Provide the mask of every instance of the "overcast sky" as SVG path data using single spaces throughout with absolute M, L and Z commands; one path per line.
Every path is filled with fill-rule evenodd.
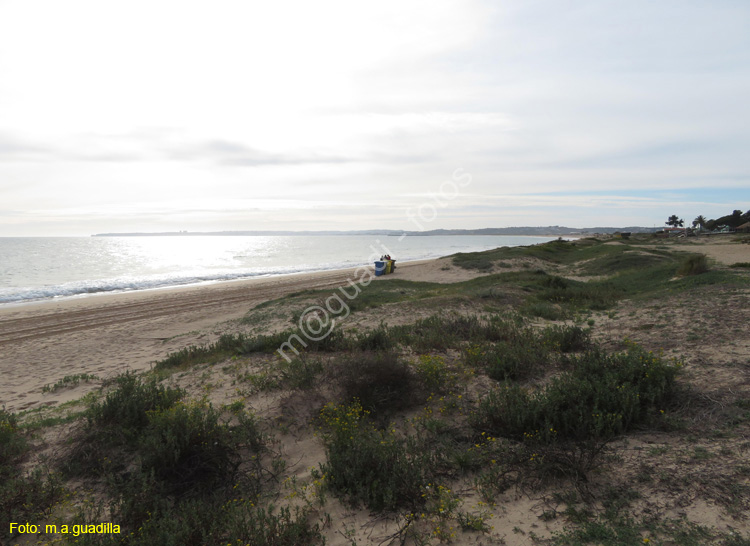
M 0 0 L 0 236 L 83 235 L 105 231 L 268 229 L 471 228 L 534 225 L 600 226 L 661 225 L 673 213 L 690 221 L 700 213 L 710 218 L 750 208 L 750 3 L 746 0 L 568 0 L 486 1 L 476 0 L 286 1 L 212 0 Z

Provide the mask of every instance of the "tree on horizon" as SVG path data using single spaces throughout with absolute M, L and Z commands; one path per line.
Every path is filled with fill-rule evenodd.
M 681 227 L 685 224 L 683 219 L 679 219 L 677 215 L 671 215 L 665 223 L 667 225 L 674 227 Z
M 693 227 L 700 226 L 700 228 L 704 228 L 707 222 L 706 218 L 702 215 L 697 216 L 692 223 Z

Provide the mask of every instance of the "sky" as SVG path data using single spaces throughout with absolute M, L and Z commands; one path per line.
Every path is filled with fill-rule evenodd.
M 101 232 L 143 231 L 428 229 L 563 225 L 573 227 L 661 226 L 672 213 L 690 222 L 698 215 L 715 218 L 750 206 L 750 3 L 745 0 L 593 0 L 408 0 L 369 2 L 338 0 L 253 2 L 246 0 L 128 0 L 0 0 L 0 236 L 84 236 Z

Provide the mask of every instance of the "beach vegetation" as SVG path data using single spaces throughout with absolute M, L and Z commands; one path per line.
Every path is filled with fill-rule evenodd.
M 326 451 L 326 462 L 320 466 L 332 491 L 354 505 L 362 504 L 375 511 L 392 511 L 404 507 L 416 507 L 423 503 L 423 487 L 431 483 L 434 453 L 420 448 L 418 441 L 414 436 L 400 437 L 391 427 L 377 428 L 371 420 L 370 414 L 357 399 L 347 404 L 330 404 L 325 406 L 321 412 L 322 433 Z
M 554 377 L 542 388 L 532 390 L 514 382 L 506 382 L 483 397 L 472 420 L 474 428 L 480 432 L 521 442 L 532 453 L 530 459 L 552 470 L 581 479 L 593 468 L 606 444 L 623 434 L 658 418 L 674 396 L 675 378 L 682 364 L 631 344 L 625 352 L 609 354 L 596 346 L 580 354 L 565 357 L 566 371 Z
M 707 258 L 701 254 L 696 254 L 687 257 L 681 262 L 676 272 L 677 276 L 683 276 L 698 275 L 706 272 L 709 270 Z
M 550 321 L 555 321 L 564 319 L 568 317 L 568 313 L 566 313 L 560 305 L 542 301 L 532 301 L 522 306 L 519 310 L 520 313 L 527 316 L 541 318 Z
M 64 493 L 61 477 L 44 465 L 40 465 L 30 470 L 24 470 L 22 464 L 33 450 L 26 433 L 21 429 L 17 416 L 3 407 L 0 411 L 0 538 L 3 542 L 9 538 L 10 522 L 19 522 L 35 521 L 48 516 L 51 509 Z
M 42 389 L 42 393 L 55 392 L 61 389 L 68 388 L 72 388 L 83 382 L 87 383 L 93 381 L 101 379 L 93 374 L 84 373 L 80 374 L 66 375 L 60 380 L 53 384 L 47 384 Z
M 234 539 L 251 540 L 258 544 L 292 544 L 301 537 L 309 537 L 311 545 L 319 542 L 319 533 L 299 514 L 293 515 L 286 506 L 277 511 L 255 505 L 262 494 L 265 472 L 261 461 L 266 450 L 267 439 L 254 415 L 245 411 L 243 404 L 218 409 L 204 399 L 186 400 L 184 391 L 141 379 L 132 374 L 125 374 L 116 380 L 113 388 L 102 401 L 93 403 L 87 416 L 87 427 L 73 448 L 64 468 L 69 473 L 90 479 L 98 475 L 106 485 L 110 500 L 106 516 L 111 521 L 117 521 L 132 534 L 132 544 L 157 544 L 171 530 L 176 532 L 165 544 L 218 543 L 230 536 Z M 305 378 L 308 372 L 298 371 L 289 376 Z
M 301 355 L 287 363 L 280 364 L 280 374 L 281 384 L 293 389 L 308 389 L 312 388 L 316 380 L 324 372 L 324 365 L 321 359 Z

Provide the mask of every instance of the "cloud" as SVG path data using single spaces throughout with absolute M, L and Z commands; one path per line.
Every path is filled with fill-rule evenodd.
M 4 209 L 68 219 L 72 230 L 94 225 L 85 216 L 129 226 L 127 215 L 153 225 L 193 225 L 239 228 L 274 222 L 362 227 L 385 227 L 405 221 L 404 209 L 421 205 L 459 166 L 473 175 L 473 184 L 436 219 L 447 227 L 474 227 L 520 223 L 592 223 L 606 210 L 611 222 L 633 225 L 639 219 L 661 220 L 660 207 L 709 208 L 734 200 L 745 210 L 750 132 L 746 97 L 750 94 L 750 34 L 746 30 L 750 5 L 730 0 L 711 2 L 595 1 L 502 3 L 487 0 L 383 1 L 365 11 L 345 0 L 325 0 L 315 3 L 286 0 L 268 4 L 231 1 L 210 4 L 134 1 L 118 6 L 87 0 L 0 3 L 0 186 Z M 685 192 L 672 200 L 652 193 L 657 190 Z M 715 201 L 706 195 L 722 188 L 728 193 Z

